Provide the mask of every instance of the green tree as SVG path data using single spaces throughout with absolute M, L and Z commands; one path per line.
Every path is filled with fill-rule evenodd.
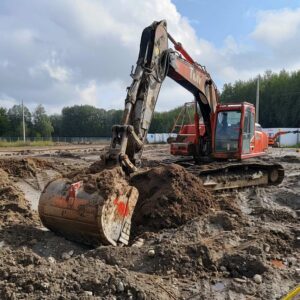
M 154 112 L 153 118 L 150 127 L 149 132 L 154 133 L 169 133 L 171 130 L 177 117 L 179 114 L 182 108 L 182 106 L 176 108 L 166 112 Z
M 107 122 L 107 118 L 108 114 L 104 109 L 99 109 L 89 105 L 82 105 L 80 106 L 76 105 L 72 107 L 67 107 L 63 108 L 62 112 L 61 131 L 63 136 L 72 137 L 80 137 L 84 136 L 88 137 L 97 136 L 108 136 L 107 128 L 111 126 L 110 122 Z
M 62 135 L 61 131 L 62 132 L 61 128 L 62 124 L 62 115 L 56 114 L 54 114 L 49 117 L 54 130 L 53 131 L 52 135 L 55 136 L 62 136 Z
M 263 127 L 287 127 L 296 128 L 300 127 L 300 71 L 294 72 L 288 72 L 283 70 L 277 74 L 267 70 L 260 80 L 260 96 L 259 121 Z M 245 81 L 237 81 L 232 84 L 225 84 L 221 96 L 221 102 L 228 103 L 233 102 L 233 103 L 245 101 L 255 104 L 257 79 L 256 78 Z
M 51 135 L 54 130 L 49 117 L 48 117 L 44 108 L 42 105 L 38 105 L 35 110 L 33 114 L 33 127 L 34 135 L 37 137 L 51 137 Z
M 8 115 L 9 123 L 9 130 L 8 130 L 7 134 L 11 136 L 20 137 L 23 135 L 22 114 L 22 105 L 14 105 L 13 107 L 9 109 L 7 115 Z M 31 132 L 32 128 L 31 114 L 29 110 L 25 105 L 24 107 L 24 113 L 25 123 L 26 135 L 29 136 Z
M 0 107 L 0 136 L 4 136 L 6 135 L 9 128 L 9 121 L 7 113 L 7 110 L 4 108 Z

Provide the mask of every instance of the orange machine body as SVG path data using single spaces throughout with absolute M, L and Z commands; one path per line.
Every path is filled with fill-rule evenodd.
M 193 124 L 187 124 L 182 126 L 174 142 L 171 143 L 170 150 L 171 154 L 177 156 L 190 156 L 192 152 L 193 153 L 194 149 L 196 133 L 195 130 L 195 125 Z M 204 124 L 199 123 L 199 129 L 200 137 L 205 135 L 204 134 L 205 132 L 205 128 Z
M 268 145 L 272 147 L 279 147 L 279 142 L 278 140 L 281 135 L 285 135 L 290 133 L 295 134 L 300 133 L 300 130 L 286 131 L 282 131 L 280 130 L 273 135 L 269 135 L 268 138 Z
M 262 131 L 260 125 L 255 123 L 255 109 L 253 105 L 246 102 L 238 104 L 218 104 L 215 112 L 211 117 L 212 129 L 212 156 L 217 159 L 237 159 L 239 160 L 264 155 L 268 147 L 268 137 L 266 133 Z M 194 154 L 196 143 L 196 137 L 195 124 L 187 124 L 182 126 L 175 141 L 171 144 L 170 149 L 171 155 L 186 156 L 193 156 Z M 206 132 L 204 124 L 199 123 L 199 139 L 205 138 L 205 132 Z M 224 116 L 230 116 L 228 118 L 226 129 L 224 129 L 224 120 L 222 125 L 220 125 Z

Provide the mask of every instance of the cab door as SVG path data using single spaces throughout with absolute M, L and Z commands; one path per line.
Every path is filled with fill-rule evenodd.
M 243 154 L 247 154 L 251 153 L 254 147 L 254 128 L 255 126 L 254 113 L 252 112 L 250 107 L 245 108 L 244 119 L 242 138 L 242 152 Z

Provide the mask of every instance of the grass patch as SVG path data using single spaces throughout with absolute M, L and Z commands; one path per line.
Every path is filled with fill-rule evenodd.
M 54 142 L 50 141 L 30 141 L 26 142 L 20 141 L 10 142 L 4 141 L 0 141 L 0 147 L 16 147 L 33 146 L 50 146 L 54 145 Z
M 297 148 L 295 149 L 300 148 L 300 143 L 298 144 L 286 146 L 284 145 L 285 146 L 280 146 L 280 148 Z
M 300 143 L 298 144 L 297 144 L 291 147 L 294 148 L 300 148 Z

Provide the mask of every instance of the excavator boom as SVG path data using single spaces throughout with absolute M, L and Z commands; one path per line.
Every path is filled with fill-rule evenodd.
M 112 132 L 112 138 L 109 151 L 103 158 L 107 163 L 121 164 L 126 173 L 134 172 L 139 165 L 146 136 L 148 132 L 161 86 L 166 76 L 171 78 L 189 91 L 194 95 L 195 101 L 199 104 L 208 134 L 211 132 L 211 115 L 215 112 L 218 99 L 218 94 L 217 89 L 214 83 L 206 69 L 194 61 L 180 43 L 176 42 L 174 38 L 167 32 L 167 26 L 165 21 L 155 22 L 150 26 L 144 29 L 141 39 L 140 48 L 137 64 L 134 73 L 131 75 L 133 79 L 132 83 L 128 90 L 125 102 L 125 108 L 122 121 L 122 125 L 114 125 Z M 168 48 L 168 39 L 172 42 L 177 51 Z M 195 122 L 198 122 L 199 116 L 195 112 Z M 195 138 L 199 138 L 200 134 L 198 131 Z

